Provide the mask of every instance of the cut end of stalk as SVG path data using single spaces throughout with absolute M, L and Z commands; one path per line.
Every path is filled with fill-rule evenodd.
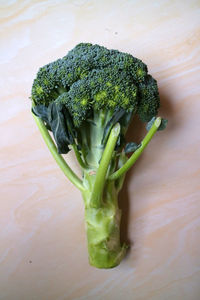
M 118 123 L 116 123 L 113 128 L 112 131 L 112 132 L 114 136 L 118 136 L 120 132 L 120 124 Z
M 161 117 L 157 117 L 154 123 L 157 128 L 159 128 L 159 127 L 161 123 L 161 119 L 162 121 Z

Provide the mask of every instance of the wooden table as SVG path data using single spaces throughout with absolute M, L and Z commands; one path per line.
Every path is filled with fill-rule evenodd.
M 0 299 L 4 300 L 113 300 L 169 300 L 200 300 L 200 236 L 199 232 L 200 220 L 200 92 L 200 41 L 200 1 L 177 1 L 95 0 L 50 0 L 46 1 L 32 0 L 0 0 L 0 83 L 1 87 L 0 132 L 1 139 L 0 214 Z M 110 270 L 99 270 L 89 266 L 87 256 L 83 203 L 79 191 L 64 177 L 51 156 L 42 139 L 30 113 L 30 96 L 32 82 L 39 67 L 64 55 L 79 42 L 97 43 L 107 47 L 130 53 L 140 58 L 148 65 L 150 73 L 157 79 L 160 90 L 162 106 L 159 113 L 170 121 L 166 131 L 157 133 L 145 152 L 129 174 L 124 188 L 120 196 L 120 205 L 123 209 L 122 230 L 122 239 L 128 241 L 131 246 L 127 256 L 118 267 Z M 144 133 L 136 123 L 129 136 L 139 139 Z M 76 172 L 80 172 L 72 153 L 68 153 L 67 160 Z

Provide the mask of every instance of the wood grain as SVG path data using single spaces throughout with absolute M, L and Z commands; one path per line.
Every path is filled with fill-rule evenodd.
M 200 87 L 200 5 L 199 1 L 163 0 L 159 1 L 113 0 L 109 1 L 85 0 L 64 1 L 60 0 L 0 0 L 0 82 L 1 92 L 0 129 L 1 142 L 0 165 L 0 300 L 66 300 L 70 299 L 83 300 L 109 300 L 113 299 L 136 300 L 200 300 L 200 294 L 200 140 L 199 135 Z M 120 205 L 123 209 L 122 230 L 122 239 L 129 241 L 131 247 L 126 258 L 117 268 L 110 270 L 98 270 L 88 265 L 84 221 L 83 203 L 79 192 L 65 178 L 56 165 L 43 142 L 30 113 L 30 95 L 32 82 L 39 67 L 66 54 L 66 52 L 79 42 L 92 42 L 130 53 L 147 63 L 151 74 L 158 80 L 162 104 L 160 114 L 169 119 L 169 124 L 166 131 L 157 134 L 133 169 L 129 172 L 125 186 L 120 196 Z M 144 132 L 136 121 L 129 132 L 129 139 L 140 139 Z M 74 169 L 79 172 L 74 156 L 70 153 L 66 158 Z

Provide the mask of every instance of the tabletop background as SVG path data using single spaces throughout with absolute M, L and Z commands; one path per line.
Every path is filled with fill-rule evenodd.
M 135 0 L 101 0 L 50 0 L 46 1 L 32 0 L 0 0 L 0 81 L 1 91 L 0 128 L 1 144 L 0 159 L 0 300 L 64 300 L 68 299 L 85 300 L 101 299 L 166 300 L 198 300 L 200 296 L 200 138 L 199 132 L 200 88 L 200 2 L 193 0 L 188 1 L 168 0 L 159 1 Z M 122 227 L 122 239 L 129 242 L 130 249 L 126 257 L 118 267 L 110 270 L 99 270 L 89 266 L 87 256 L 83 202 L 79 192 L 64 176 L 51 156 L 43 141 L 30 113 L 30 95 L 32 82 L 39 67 L 64 55 L 79 42 L 89 42 L 130 53 L 142 59 L 149 66 L 149 71 L 158 81 L 162 105 L 160 114 L 170 121 L 165 131 L 157 133 L 140 159 L 129 173 L 123 190 L 120 195 L 120 206 L 123 210 Z M 145 133 L 136 122 L 128 136 L 138 139 Z M 66 158 L 75 171 L 79 172 L 73 153 L 69 153 Z

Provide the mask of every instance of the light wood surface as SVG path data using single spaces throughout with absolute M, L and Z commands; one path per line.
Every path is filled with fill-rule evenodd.
M 200 41 L 200 2 L 193 0 L 188 1 L 106 0 L 98 1 L 74 0 L 50 0 L 46 1 L 32 0 L 0 0 L 0 84 L 1 88 L 0 131 L 1 142 L 0 163 L 0 299 L 4 300 L 101 300 L 130 300 L 200 300 L 200 134 Z M 122 230 L 122 239 L 128 241 L 131 246 L 127 256 L 119 266 L 111 270 L 99 270 L 89 266 L 87 256 L 83 203 L 79 192 L 63 175 L 52 158 L 42 139 L 30 113 L 30 95 L 32 82 L 39 67 L 64 55 L 79 42 L 87 42 L 98 43 L 107 47 L 131 53 L 148 64 L 150 73 L 158 80 L 162 104 L 160 114 L 170 121 L 166 131 L 157 133 L 145 152 L 129 174 L 124 188 L 120 196 L 120 205 L 123 209 Z M 129 137 L 139 139 L 144 133 L 137 122 L 129 133 Z M 67 160 L 74 169 L 79 172 L 78 166 L 72 153 L 68 153 Z

